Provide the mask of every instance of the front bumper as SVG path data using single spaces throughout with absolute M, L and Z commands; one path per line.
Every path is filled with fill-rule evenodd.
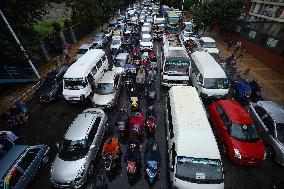
M 140 47 L 140 51 L 149 51 L 153 50 L 153 47 L 141 46 Z
M 168 87 L 175 86 L 185 86 L 189 84 L 189 81 L 185 80 L 162 80 L 161 84 L 164 86 Z
M 70 189 L 71 188 L 76 189 L 80 188 L 86 183 L 87 179 L 86 175 L 85 177 L 84 177 L 80 180 L 77 182 L 76 183 L 72 181 L 67 183 L 59 183 L 55 181 L 51 178 L 50 180 L 53 186 L 57 188 L 66 188 Z

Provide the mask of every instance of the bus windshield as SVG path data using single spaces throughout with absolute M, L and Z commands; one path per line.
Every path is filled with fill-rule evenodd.
M 167 60 L 165 63 L 165 68 L 164 72 L 169 75 L 187 75 L 188 73 L 189 66 L 189 62 L 188 61 L 172 60 Z

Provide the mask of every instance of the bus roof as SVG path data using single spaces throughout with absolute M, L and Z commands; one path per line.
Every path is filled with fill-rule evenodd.
M 177 156 L 184 156 L 198 158 L 220 159 L 220 154 L 215 137 L 212 131 L 211 127 L 207 118 L 206 112 L 202 102 L 195 88 L 190 86 L 173 86 L 169 91 L 172 120 L 174 127 L 174 133 L 176 140 L 176 148 Z
M 69 67 L 64 76 L 64 78 L 83 78 L 87 76 L 91 71 L 101 57 L 105 54 L 103 50 L 101 49 L 92 49 L 88 51 L 73 64 Z

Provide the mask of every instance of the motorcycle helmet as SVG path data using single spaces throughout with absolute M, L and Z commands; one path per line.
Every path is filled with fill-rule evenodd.
M 139 117 L 139 112 L 133 112 L 133 116 L 137 118 Z
M 108 137 L 106 140 L 106 143 L 110 144 L 112 141 L 112 137 Z
M 126 113 L 127 111 L 127 109 L 125 108 L 121 108 L 120 111 L 122 113 Z

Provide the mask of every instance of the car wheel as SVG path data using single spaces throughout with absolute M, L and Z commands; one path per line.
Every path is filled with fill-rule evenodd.
M 226 144 L 224 143 L 222 143 L 221 146 L 221 150 L 224 155 L 228 155 L 228 148 Z
M 266 152 L 268 159 L 274 159 L 275 155 L 275 153 L 274 149 L 270 146 L 266 146 Z
M 92 176 L 94 171 L 94 164 L 92 161 L 89 165 L 87 172 L 87 177 L 89 180 Z

